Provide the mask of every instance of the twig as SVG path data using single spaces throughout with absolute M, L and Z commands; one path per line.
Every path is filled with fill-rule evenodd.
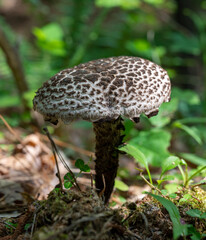
M 106 184 L 104 175 L 102 173 L 102 177 L 103 185 L 104 186 L 102 190 L 99 194 L 99 198 L 100 197 L 104 194 L 106 188 Z
M 201 200 L 192 195 L 191 194 L 192 198 L 193 198 L 199 202 L 199 203 L 203 202 Z
M 27 221 L 31 216 L 35 210 L 35 208 L 32 204 L 31 206 L 29 206 L 27 211 L 24 215 L 20 216 L 19 221 L 18 219 L 18 224 L 13 234 L 14 235 L 11 235 L 0 238 L 2 240 L 16 240 L 21 233 L 23 232 L 24 228 L 25 225 Z
M 194 188 L 199 186 L 206 185 L 206 182 L 202 182 L 202 183 L 195 184 L 190 187 L 193 189 L 194 189 Z
M 57 176 L 59 180 L 61 190 L 63 193 L 63 186 L 61 178 L 61 176 L 58 163 L 55 150 L 53 147 L 53 144 L 51 140 L 52 140 L 52 139 L 49 133 L 47 128 L 42 129 L 44 130 L 51 143 L 52 147 L 52 151 L 54 156 L 57 169 Z
M 5 219 L 4 221 L 0 221 L 2 223 L 10 227 L 15 230 L 17 228 L 15 227 L 11 224 L 8 222 L 7 223 Z
M 54 157 L 56 157 L 55 153 L 57 153 L 58 156 L 61 161 L 66 169 L 69 171 L 72 176 L 74 180 L 75 185 L 80 192 L 81 190 L 76 180 L 76 178 L 74 174 L 71 170 L 70 168 L 65 161 L 59 152 L 49 132 L 47 128 L 46 127 L 44 128 L 43 129 L 47 136 L 50 141 L 52 148 L 53 154 L 54 152 Z M 59 167 L 58 167 L 57 168 L 59 176 L 59 180 L 61 178 L 60 175 L 59 171 Z M 58 166 L 57 160 L 58 159 L 55 159 L 57 166 Z M 62 183 L 60 180 L 60 184 L 62 185 Z
M 92 172 L 90 172 L 91 180 L 91 187 L 93 190 L 93 176 Z
M 0 117 L 3 122 L 9 131 L 16 139 L 17 140 L 20 142 L 21 142 L 21 139 L 11 127 L 2 115 L 0 113 Z
M 8 130 L 14 137 L 22 146 L 27 154 L 29 154 L 33 159 L 35 162 L 35 158 L 34 156 L 31 152 L 27 150 L 27 146 L 26 145 L 22 143 L 22 140 L 16 133 L 5 119 L 0 113 L 0 118 L 3 122 L 7 128 Z M 20 164 L 22 164 L 22 165 L 28 172 L 29 173 L 31 172 L 29 168 L 24 165 L 24 163 L 22 163 L 22 162 L 21 159 L 16 156 L 14 156 Z
M 69 148 L 73 150 L 74 151 L 79 153 L 90 157 L 95 158 L 95 154 L 94 153 L 83 149 L 75 146 L 71 144 L 66 143 L 60 140 L 53 138 L 53 142 L 54 141 L 56 145 L 63 147 Z M 48 141 L 48 139 L 43 135 L 38 133 L 42 139 Z
M 136 212 L 134 211 L 128 215 L 122 222 L 123 225 L 131 216 L 134 216 L 132 215 Z
M 36 220 L 37 213 L 40 209 L 41 207 L 42 209 L 42 205 L 41 205 L 37 208 L 35 209 L 37 210 L 35 210 L 33 219 L 32 224 L 30 236 L 30 240 L 32 240 L 33 233 L 34 231 L 34 227 Z

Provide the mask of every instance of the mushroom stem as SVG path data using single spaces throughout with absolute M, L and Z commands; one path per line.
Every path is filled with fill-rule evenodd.
M 118 118 L 118 119 L 110 121 L 101 122 L 97 122 L 93 123 L 94 131 L 96 135 L 96 147 L 95 152 L 96 158 L 95 163 L 95 172 L 96 170 L 95 182 L 98 194 L 104 190 L 104 199 L 105 203 L 109 203 L 108 202 L 113 190 L 115 177 L 116 177 L 119 159 L 118 161 L 118 151 L 117 147 L 122 144 L 122 140 L 123 136 L 121 136 L 121 132 L 124 128 L 121 117 Z M 104 184 L 102 174 L 104 176 L 105 182 L 105 187 Z

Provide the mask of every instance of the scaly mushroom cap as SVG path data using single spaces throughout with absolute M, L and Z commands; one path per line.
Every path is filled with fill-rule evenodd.
M 75 119 L 82 119 L 94 122 L 101 120 L 112 120 L 117 119 L 120 115 L 134 120 L 139 118 L 140 114 L 144 113 L 148 116 L 156 115 L 161 104 L 170 100 L 171 84 L 167 72 L 159 66 L 154 63 L 147 60 L 136 57 L 121 56 L 95 60 L 61 71 L 46 82 L 43 85 L 37 92 L 33 101 L 34 109 L 43 115 L 46 120 L 56 124 L 60 118 L 64 123 L 68 123 Z

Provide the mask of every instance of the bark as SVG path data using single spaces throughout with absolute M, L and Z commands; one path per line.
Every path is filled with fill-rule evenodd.
M 123 119 L 119 118 L 109 122 L 101 122 L 93 123 L 94 131 L 96 135 L 96 148 L 95 153 L 96 157 L 95 164 L 96 162 L 95 169 L 96 171 L 95 182 L 98 193 L 103 193 L 105 203 L 108 203 L 110 197 L 113 190 L 114 185 L 114 181 L 116 176 L 119 163 L 118 156 L 118 151 L 117 147 L 122 144 L 122 140 L 123 136 L 121 136 L 121 131 L 124 127 L 121 121 Z M 105 180 L 105 185 L 103 179 L 103 175 Z
M 16 49 L 12 46 L 9 40 L 6 35 L 0 27 L 0 47 L 3 51 L 5 55 L 7 62 L 12 72 L 13 76 L 15 80 L 16 85 L 24 110 L 28 110 L 28 108 L 26 104 L 26 102 L 23 97 L 23 95 L 27 90 L 28 92 L 28 87 L 26 82 L 24 73 L 21 61 Z

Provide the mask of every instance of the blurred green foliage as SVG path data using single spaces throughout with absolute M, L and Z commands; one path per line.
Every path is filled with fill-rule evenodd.
M 62 28 L 56 23 L 51 23 L 41 28 L 34 27 L 33 33 L 37 40 L 36 41 L 37 44 L 39 48 L 51 54 L 51 55 L 60 56 L 65 56 L 66 54 L 65 41 L 64 43 L 63 38 L 64 34 Z
M 206 73 L 205 69 L 206 61 L 206 1 L 188 1 L 166 0 L 77 0 L 60 1 L 32 0 L 26 0 L 22 3 L 25 7 L 25 13 L 33 21 L 30 26 L 19 33 L 14 23 L 10 26 L 9 17 L 0 17 L 1 26 L 9 37 L 12 44 L 16 46 L 21 57 L 28 85 L 30 90 L 23 95 L 32 109 L 32 100 L 36 90 L 48 79 L 60 70 L 91 60 L 106 57 L 128 55 L 146 58 L 159 64 L 168 71 L 172 82 L 172 91 L 171 102 L 163 104 L 158 115 L 150 119 L 141 116 L 141 124 L 137 126 L 129 120 L 125 120 L 126 132 L 126 141 L 140 150 L 150 165 L 158 166 L 168 158 L 171 154 L 179 156 L 195 165 L 203 165 L 206 158 Z M 15 83 L 2 51 L 0 51 L 0 108 L 19 107 L 20 103 Z M 8 114 L 13 126 L 18 125 L 21 120 L 20 116 L 14 116 L 8 109 Z M 84 128 L 88 128 L 92 125 L 80 122 L 75 124 Z

